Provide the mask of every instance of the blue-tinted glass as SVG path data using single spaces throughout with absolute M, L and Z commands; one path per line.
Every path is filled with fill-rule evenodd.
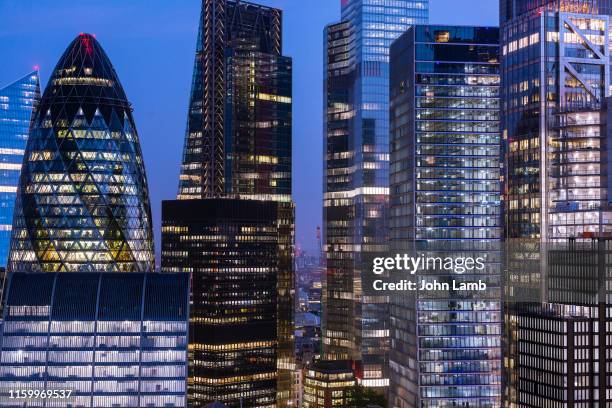
M 391 110 L 390 233 L 391 253 L 413 252 L 458 257 L 472 252 L 487 259 L 481 274 L 464 271 L 460 279 L 465 282 L 486 281 L 487 291 L 467 293 L 446 290 L 391 296 L 391 321 L 392 347 L 390 360 L 391 374 L 390 400 L 398 407 L 418 398 L 420 407 L 445 407 L 462 406 L 491 408 L 500 406 L 501 358 L 501 312 L 499 245 L 501 234 L 499 99 L 499 29 L 478 27 L 418 26 L 397 40 L 391 48 Z M 420 275 L 427 281 L 453 279 L 440 271 Z
M 389 48 L 392 42 L 412 25 L 427 23 L 429 1 L 375 0 L 343 0 L 342 5 L 342 23 L 330 26 L 326 30 L 327 52 L 325 88 L 326 109 L 324 213 L 327 266 L 327 285 L 330 289 L 325 300 L 326 308 L 323 320 L 324 358 L 334 360 L 358 360 L 364 368 L 362 384 L 369 387 L 384 387 L 388 385 L 387 371 L 389 342 L 388 301 L 384 296 L 372 297 L 362 303 L 352 300 L 361 298 L 361 284 L 367 278 L 368 258 L 387 249 L 387 222 L 389 155 Z
M 33 110 L 40 96 L 38 71 L 34 71 L 0 90 L 0 235 L 0 267 L 5 266 L 7 262 L 16 193 Z

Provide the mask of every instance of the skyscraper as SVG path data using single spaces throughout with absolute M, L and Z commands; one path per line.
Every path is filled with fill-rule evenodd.
M 282 56 L 282 11 L 276 9 L 237 0 L 203 0 L 190 100 L 187 130 L 185 139 L 178 198 L 183 199 L 230 196 L 254 199 L 267 199 L 286 202 L 291 202 L 291 150 L 292 58 Z
M 81 34 L 72 41 L 55 68 L 35 114 L 25 151 L 15 207 L 7 288 L 3 295 L 2 324 L 0 331 L 0 406 L 44 405 L 71 406 L 163 406 L 186 407 L 187 349 L 190 275 L 186 274 L 153 274 L 154 262 L 150 204 L 143 160 L 130 106 L 112 65 L 96 39 L 88 34 Z M 24 392 L 36 388 L 36 394 Z
M 386 387 L 388 383 L 387 369 L 389 339 L 388 296 L 366 296 L 363 292 L 363 280 L 368 271 L 368 260 L 375 254 L 385 252 L 387 248 L 387 231 L 389 139 L 388 107 L 389 49 L 391 42 L 413 24 L 428 23 L 428 0 L 414 1 L 372 2 L 365 0 L 342 1 L 342 22 L 326 27 L 325 36 L 324 115 L 324 240 L 327 271 L 324 287 L 323 345 L 324 349 L 323 357 L 328 360 L 351 360 L 357 363 L 355 373 L 362 385 L 369 387 Z
M 600 228 L 612 230 L 608 225 L 612 216 L 601 213 L 603 179 L 599 176 L 600 146 L 596 135 L 592 140 L 580 139 L 572 141 L 573 137 L 595 131 L 600 122 L 599 113 L 603 100 L 610 92 L 610 53 L 605 44 L 609 28 L 608 13 L 612 13 L 612 3 L 605 1 L 551 1 L 546 2 L 522 1 L 502 2 L 502 127 L 506 160 L 505 189 L 506 237 L 511 238 L 536 238 L 546 241 L 580 235 L 584 232 L 600 232 Z
M 3 181 L 0 187 L 0 267 L 5 267 L 7 263 L 10 241 L 16 192 L 31 121 L 33 112 L 40 98 L 40 89 L 38 71 L 34 71 L 8 85 L 0 90 L 0 176 Z
M 487 284 L 487 291 L 464 292 L 451 289 L 400 293 L 391 297 L 390 407 L 399 408 L 469 406 L 499 408 L 501 399 L 501 309 L 499 244 L 502 236 L 501 219 L 499 104 L 499 29 L 490 27 L 469 27 L 415 25 L 391 45 L 390 100 L 390 236 L 391 252 L 448 257 L 470 256 L 486 258 L 486 269 L 465 271 L 460 275 L 441 270 L 419 271 L 419 279 L 443 282 L 455 281 L 470 282 L 481 280 Z
M 0 330 L 0 405 L 5 407 L 42 406 L 119 407 L 186 407 L 187 345 L 189 307 L 189 274 L 123 273 L 26 273 L 16 272 L 9 275 L 2 326 Z M 17 392 L 37 390 L 38 398 Z
M 290 405 L 285 395 L 290 391 L 293 350 L 291 340 L 291 311 L 285 301 L 291 298 L 291 287 L 284 287 L 283 277 L 291 268 L 292 234 L 288 231 L 292 226 L 292 212 L 272 201 L 225 199 L 163 201 L 162 211 L 162 232 L 163 238 L 162 271 L 190 272 L 193 277 L 190 347 L 189 400 L 191 406 L 198 406 L 218 400 L 231 407 L 247 406 L 252 407 L 282 407 Z
M 305 369 L 303 408 L 323 408 L 344 406 L 348 405 L 352 398 L 351 394 L 355 382 L 352 368 L 350 362 L 340 363 L 337 361 L 324 361 L 315 363 L 316 367 Z
M 131 108 L 111 62 L 96 39 L 88 34 L 80 34 L 70 44 L 54 69 L 34 118 L 25 153 L 16 201 L 8 271 L 74 272 L 79 271 L 154 271 L 153 240 L 148 190 L 143 160 Z
M 572 1 L 568 0 L 501 2 L 502 86 L 502 119 L 503 147 L 506 165 L 504 179 L 505 232 L 508 239 L 519 238 L 520 244 L 509 246 L 504 322 L 504 407 L 571 406 L 609 406 L 610 397 L 601 385 L 610 383 L 601 368 L 609 363 L 609 323 L 604 322 L 610 314 L 609 269 L 605 260 L 609 252 L 609 237 L 612 232 L 612 210 L 609 203 L 609 152 L 610 134 L 606 99 L 610 94 L 611 55 L 609 49 L 611 2 L 607 0 Z
M 277 9 L 235 0 L 203 0 L 179 187 L 178 200 L 163 202 L 162 271 L 187 271 L 193 274 L 193 304 L 191 313 L 189 391 L 190 404 L 196 406 L 219 400 L 230 407 L 283 407 L 292 405 L 293 347 L 293 275 L 294 209 L 291 196 L 292 60 L 282 55 L 282 12 Z

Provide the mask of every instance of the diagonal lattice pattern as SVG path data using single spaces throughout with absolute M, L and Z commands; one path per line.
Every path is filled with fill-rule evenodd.
M 87 34 L 80 34 L 68 47 L 52 73 L 33 123 L 26 149 L 16 202 L 8 267 L 10 271 L 72 272 L 77 271 L 151 271 L 154 267 L 154 259 L 150 204 L 143 159 L 130 105 L 110 60 L 94 37 Z

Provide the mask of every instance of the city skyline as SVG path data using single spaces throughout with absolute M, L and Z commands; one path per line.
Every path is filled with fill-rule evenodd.
M 17 187 L 12 187 L 10 174 L 0 171 L 0 193 L 16 191 L 11 225 L 1 222 L 12 201 L 0 198 L 0 231 L 11 230 L 8 267 L 0 269 L 0 406 L 153 406 L 251 408 L 530 408 L 612 406 L 612 0 L 194 0 L 190 2 L 108 0 L 108 4 L 87 6 L 62 0 L 4 0 L 0 5 L 10 27 L 0 27 L 0 55 L 16 66 L 36 53 L 37 61 L 17 74 L 0 65 L 0 87 L 7 71 L 8 85 L 0 90 L 0 139 L 27 139 L 26 147 L 0 145 L 0 169 L 16 169 L 16 152 L 24 155 Z M 37 92 L 1 93 L 17 77 L 34 81 Z M 68 47 L 56 49 L 66 34 Z
M 0 13 L 9 18 L 0 30 L 0 38 L 6 39 L 0 47 L 0 53 L 11 57 L 0 68 L 0 86 L 6 85 L 35 66 L 40 69 L 41 87 L 45 86 L 65 44 L 81 31 L 94 33 L 103 42 L 134 108 L 134 115 L 141 141 L 151 196 L 156 247 L 159 260 L 161 200 L 175 198 L 185 132 L 185 123 L 198 22 L 200 1 L 184 2 L 178 7 L 158 0 L 153 4 L 135 1 L 128 5 L 114 2 L 95 8 L 95 13 L 89 12 L 92 6 L 62 6 L 62 2 L 24 2 L 8 2 L 0 4 Z M 296 203 L 296 245 L 312 252 L 316 247 L 316 226 L 321 225 L 322 177 L 319 158 L 322 150 L 322 92 L 323 30 L 325 25 L 340 21 L 340 2 L 324 0 L 306 3 L 287 0 L 263 0 L 260 4 L 282 8 L 284 23 L 283 54 L 294 57 L 294 187 L 293 192 Z M 497 25 L 498 3 L 470 0 L 457 7 L 452 0 L 430 0 L 430 24 Z M 150 82 L 161 76 L 165 79 L 150 87 Z M 469 13 L 475 6 L 482 12 L 477 15 Z M 64 21 L 60 27 L 54 20 Z M 118 26 L 124 27 L 120 32 L 114 29 Z

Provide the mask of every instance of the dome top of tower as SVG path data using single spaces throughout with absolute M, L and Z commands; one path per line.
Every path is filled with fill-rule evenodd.
M 69 45 L 60 59 L 53 72 L 47 86 L 43 98 L 51 98 L 62 97 L 66 98 L 77 97 L 93 97 L 111 99 L 121 102 L 127 103 L 127 98 L 116 73 L 107 55 L 93 34 L 81 33 Z

